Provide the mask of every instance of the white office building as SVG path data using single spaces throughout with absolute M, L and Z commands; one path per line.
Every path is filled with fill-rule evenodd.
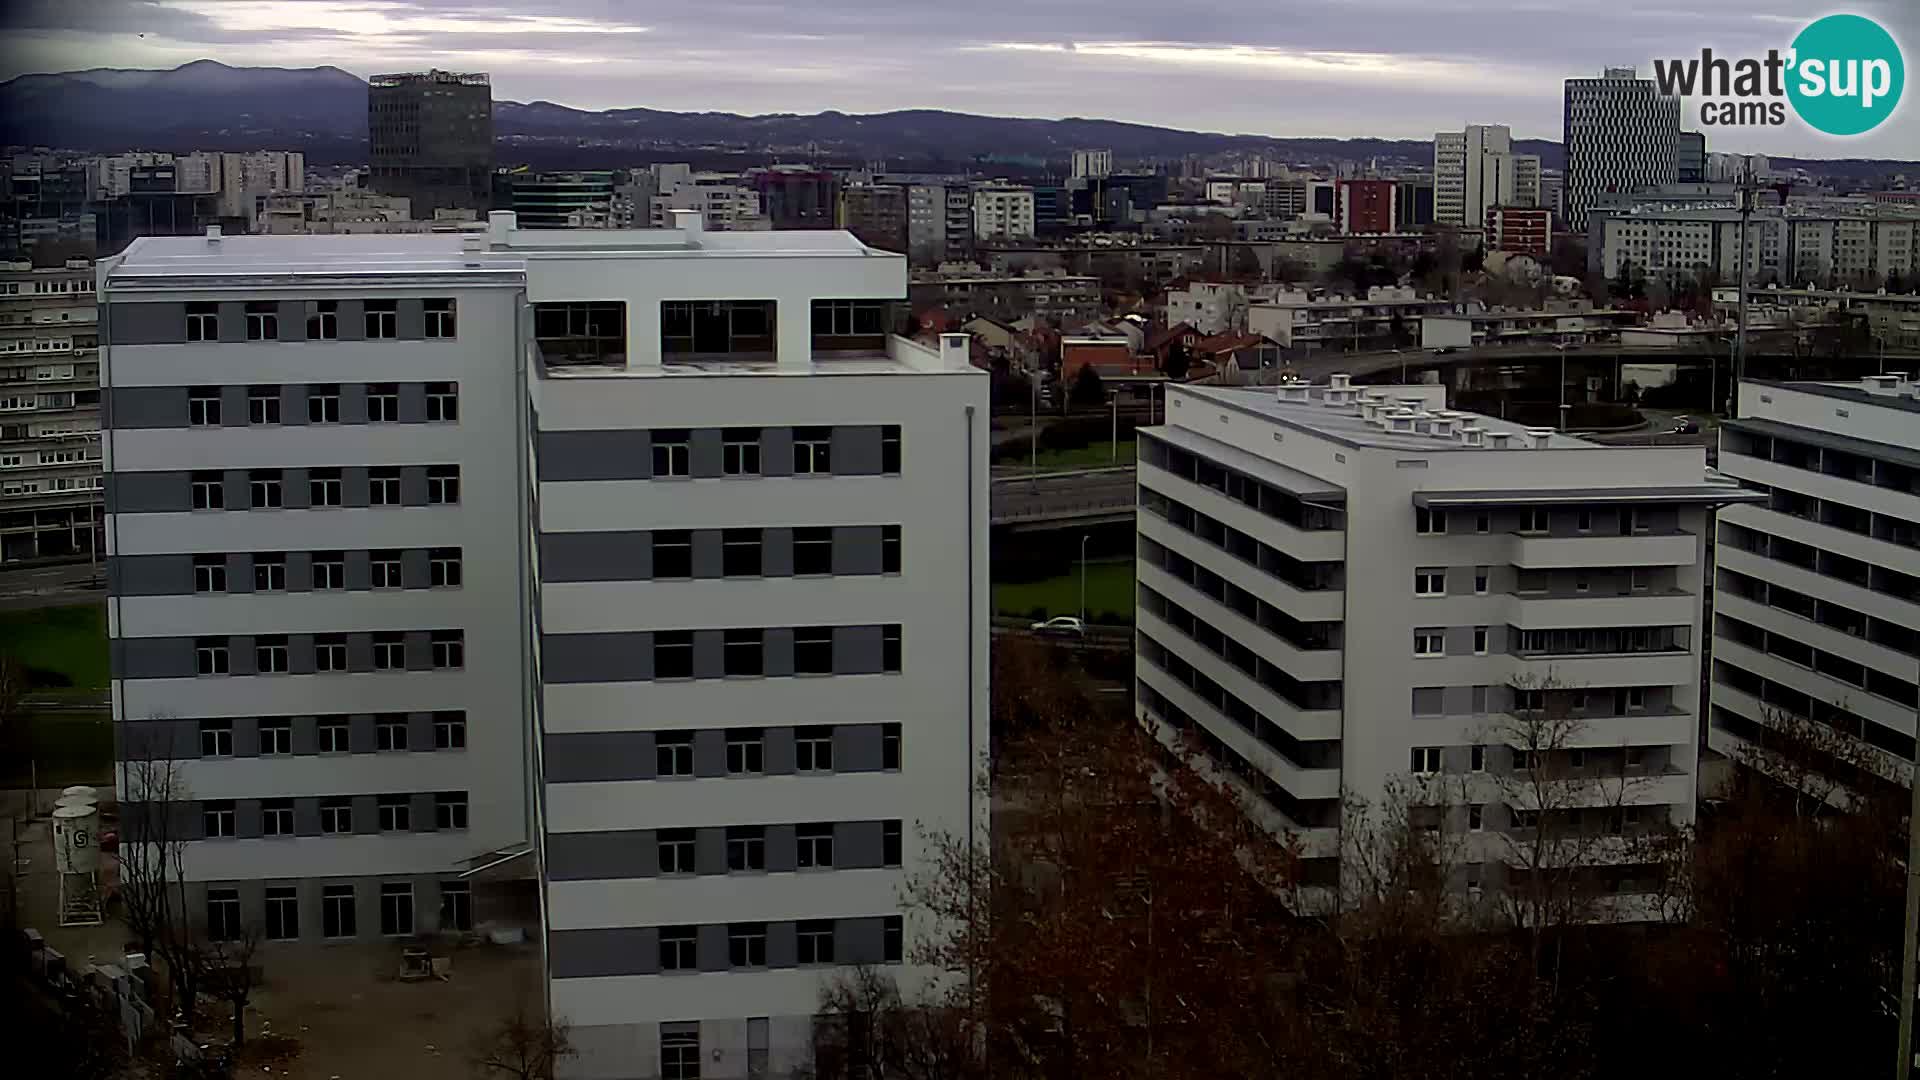
M 1434 221 L 1459 227 L 1479 227 L 1485 224 L 1487 208 L 1499 206 L 1533 207 L 1540 204 L 1540 162 L 1538 156 L 1514 153 L 1510 128 L 1505 125 L 1468 125 L 1462 132 L 1438 132 L 1434 139 Z
M 1744 762 L 1768 725 L 1788 715 L 1832 725 L 1880 753 L 1880 774 L 1903 784 L 1913 752 L 1920 659 L 1920 419 L 1920 381 L 1890 374 L 1848 383 L 1742 381 L 1738 389 L 1739 419 L 1726 421 L 1721 434 L 1719 468 L 1763 495 L 1764 502 L 1724 510 L 1718 525 L 1709 747 L 1725 757 Z
M 1392 786 L 1443 782 L 1453 793 L 1443 826 L 1465 835 L 1468 883 L 1497 889 L 1540 809 L 1519 796 L 1531 768 L 1593 783 L 1594 802 L 1567 807 L 1582 831 L 1628 833 L 1691 821 L 1694 807 L 1706 531 L 1712 506 L 1750 495 L 1708 476 L 1701 447 L 1612 447 L 1445 408 L 1443 387 L 1353 387 L 1337 375 L 1329 387 L 1171 388 L 1164 427 L 1141 430 L 1137 652 L 1138 702 L 1144 718 L 1162 730 L 1195 733 L 1268 826 L 1300 836 L 1312 881 L 1337 880 L 1343 798 L 1382 805 Z M 1555 739 L 1531 766 L 1513 739 L 1516 712 L 1555 717 Z M 1608 868 L 1622 894 L 1636 889 L 1633 866 Z
M 1637 78 L 1633 68 L 1608 68 L 1600 78 L 1565 79 L 1563 137 L 1566 157 L 1562 212 L 1568 227 L 1575 232 L 1586 229 L 1587 211 L 1604 192 L 1624 192 L 1678 182 L 1680 100 L 1660 94 L 1653 80 Z
M 27 261 L 0 265 L 0 563 L 87 556 L 96 551 L 101 504 L 102 462 L 94 268 L 87 259 L 73 259 L 60 267 L 34 268 Z
M 1072 177 L 1077 178 L 1105 178 L 1113 172 L 1113 159 L 1111 149 L 1075 149 L 1072 153 Z
M 101 272 L 112 421 L 108 442 L 115 715 L 125 736 L 168 747 L 184 768 L 189 904 L 215 934 L 258 922 L 273 939 L 382 938 L 513 924 L 542 930 L 550 1008 L 574 1033 L 568 1077 L 768 1076 L 805 1064 L 821 985 L 846 964 L 883 965 L 910 993 L 932 974 L 905 963 L 925 928 L 903 910 L 901 888 L 927 853 L 929 830 L 970 838 L 985 818 L 971 783 L 986 754 L 986 383 L 957 334 L 936 350 L 888 335 L 888 307 L 906 293 L 905 262 L 836 232 L 712 233 L 688 210 L 671 230 L 523 231 L 497 212 L 486 236 L 145 238 Z

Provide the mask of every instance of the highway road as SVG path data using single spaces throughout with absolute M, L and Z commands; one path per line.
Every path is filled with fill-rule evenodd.
M 62 605 L 103 602 L 106 596 L 103 569 L 97 564 L 77 563 L 58 565 L 0 569 L 0 610 L 19 610 Z
M 1080 519 L 1132 514 L 1136 496 L 1135 472 L 1131 468 L 1044 474 L 1031 478 L 1017 477 L 999 478 L 993 482 L 991 504 L 992 521 L 996 524 L 1036 523 L 1049 520 Z

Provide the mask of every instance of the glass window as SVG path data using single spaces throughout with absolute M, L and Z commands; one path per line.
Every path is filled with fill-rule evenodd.
M 355 901 L 353 885 L 324 885 L 322 891 L 323 935 L 328 938 L 350 938 L 356 935 Z
M 723 474 L 730 476 L 752 476 L 761 474 L 761 433 L 759 428 L 733 428 L 725 430 L 723 438 Z

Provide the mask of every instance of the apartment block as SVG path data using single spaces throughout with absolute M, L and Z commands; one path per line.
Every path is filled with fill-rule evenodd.
M 1000 185 L 978 187 L 973 190 L 973 235 L 980 240 L 1031 238 L 1035 231 L 1035 198 L 1032 188 Z
M 1851 383 L 1742 381 L 1738 389 L 1738 417 L 1722 427 L 1719 468 L 1758 494 L 1761 501 L 1723 511 L 1717 533 L 1709 747 L 1723 756 L 1746 762 L 1769 728 L 1787 716 L 1826 724 L 1857 741 L 1851 764 L 1870 764 L 1879 775 L 1904 785 L 1913 753 L 1920 674 L 1920 453 L 1915 450 L 1920 424 L 1920 381 L 1890 373 Z M 1851 783 L 1863 778 L 1843 765 L 1839 777 Z
M 1338 880 L 1343 798 L 1381 805 L 1392 791 L 1452 791 L 1446 803 L 1415 802 L 1421 822 L 1462 836 L 1468 887 L 1498 888 L 1520 869 L 1541 808 L 1526 782 L 1543 769 L 1580 795 L 1561 808 L 1578 834 L 1625 835 L 1693 819 L 1706 533 L 1714 506 L 1753 496 L 1709 477 L 1701 447 L 1612 447 L 1444 408 L 1444 387 L 1355 387 L 1337 374 L 1325 388 L 1294 382 L 1272 389 L 1170 387 L 1166 425 L 1141 431 L 1136 674 L 1141 715 L 1165 736 L 1193 735 L 1267 826 L 1299 835 L 1316 881 Z M 1633 865 L 1615 863 L 1594 871 L 1624 897 L 1643 887 Z M 1552 717 L 1557 733 L 1549 745 L 1521 742 L 1522 716 Z
M 1489 208 L 1504 205 L 1528 207 L 1539 205 L 1540 167 L 1538 156 L 1514 153 L 1510 128 L 1505 125 L 1468 125 L 1463 131 L 1436 133 L 1434 140 L 1434 192 L 1433 221 L 1460 227 L 1476 227 L 1482 224 Z
M 541 934 L 550 1010 L 573 1026 L 569 1077 L 753 1077 L 805 1065 L 821 986 L 847 964 L 882 965 L 909 993 L 936 974 L 906 962 L 927 928 L 903 908 L 901 886 L 927 859 L 932 832 L 972 839 L 985 816 L 972 787 L 987 750 L 987 387 L 959 334 L 932 349 L 888 334 L 887 311 L 906 293 L 906 262 L 836 231 L 712 233 L 692 210 L 666 230 L 527 230 L 496 212 L 485 235 L 143 239 L 105 270 L 115 712 L 126 747 L 163 745 L 185 768 L 192 798 L 169 809 L 186 828 L 189 905 L 216 934 L 259 920 L 274 938 L 379 938 L 518 925 Z
M 1586 228 L 1588 208 L 1603 194 L 1675 183 L 1679 177 L 1680 137 L 1680 99 L 1660 94 L 1653 80 L 1638 78 L 1633 68 L 1608 68 L 1600 78 L 1565 79 L 1563 101 L 1563 142 L 1566 156 L 1562 214 L 1569 228 L 1579 232 Z
M 94 268 L 90 260 L 76 259 L 56 268 L 35 268 L 25 261 L 0 267 L 0 562 L 85 557 L 98 550 L 102 476 L 99 370 Z

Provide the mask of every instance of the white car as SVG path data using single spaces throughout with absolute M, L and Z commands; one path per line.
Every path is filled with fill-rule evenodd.
M 1040 622 L 1032 623 L 1030 629 L 1036 634 L 1080 637 L 1084 635 L 1084 627 L 1080 618 L 1069 616 L 1059 616 Z

